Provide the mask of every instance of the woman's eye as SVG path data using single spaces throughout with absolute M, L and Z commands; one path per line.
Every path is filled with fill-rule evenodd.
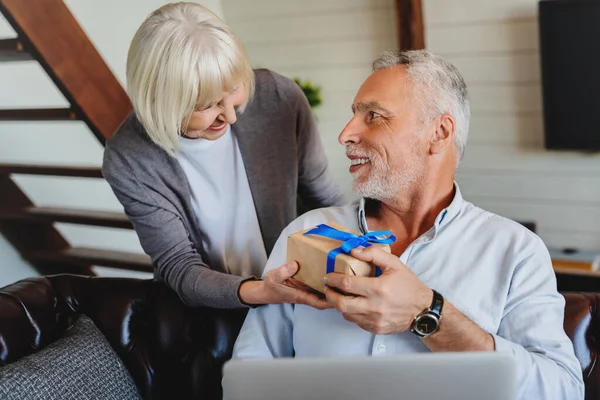
M 209 104 L 211 105 L 203 106 L 198 107 L 198 110 L 201 111 L 206 111 L 212 108 L 216 104 Z

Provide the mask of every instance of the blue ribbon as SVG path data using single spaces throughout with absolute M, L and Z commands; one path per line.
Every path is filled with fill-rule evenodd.
M 328 254 L 326 272 L 329 273 L 334 272 L 335 262 L 336 256 L 342 253 L 349 254 L 351 250 L 360 246 L 366 247 L 370 247 L 371 243 L 384 244 L 392 244 L 397 238 L 389 231 L 381 231 L 371 232 L 361 236 L 339 230 L 331 227 L 325 224 L 321 224 L 303 234 L 305 235 L 313 234 L 330 238 L 344 242 L 341 246 L 335 249 L 331 250 Z M 376 266 L 376 276 L 381 276 L 381 269 Z M 388 237 L 381 240 L 380 236 Z

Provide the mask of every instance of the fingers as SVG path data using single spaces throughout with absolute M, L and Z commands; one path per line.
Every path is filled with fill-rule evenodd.
M 283 265 L 276 269 L 272 270 L 268 273 L 273 279 L 274 283 L 281 284 L 288 279 L 295 275 L 298 269 L 298 264 L 294 260 Z
M 330 309 L 334 307 L 325 299 L 317 298 L 319 297 L 315 296 L 314 297 L 313 301 L 312 299 L 309 305 L 319 310 L 321 310 Z
M 341 273 L 331 273 L 326 276 L 326 282 L 327 286 L 332 287 L 343 293 L 348 294 L 362 296 L 369 296 L 373 291 L 374 286 L 381 284 L 377 280 L 367 277 L 361 277 L 343 274 Z
M 320 310 L 328 309 L 333 307 L 325 298 L 321 298 L 315 294 L 300 289 L 296 289 L 298 292 L 295 299 L 294 304 L 302 304 L 310 306 Z
M 326 299 L 329 304 L 334 307 L 344 315 L 344 318 L 355 323 L 357 317 L 363 314 L 368 308 L 368 301 L 366 298 L 358 296 L 348 296 L 330 288 L 326 289 Z
M 362 261 L 372 263 L 380 267 L 383 273 L 400 268 L 404 265 L 397 256 L 386 252 L 381 249 L 374 246 L 362 249 L 362 248 L 353 249 L 351 253 L 352 257 L 356 258 Z

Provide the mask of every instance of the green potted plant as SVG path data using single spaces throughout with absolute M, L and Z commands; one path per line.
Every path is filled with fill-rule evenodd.
M 303 81 L 298 78 L 294 78 L 294 82 L 301 88 L 305 95 L 312 109 L 314 109 L 318 107 L 322 104 L 321 87 L 314 84 L 307 80 Z

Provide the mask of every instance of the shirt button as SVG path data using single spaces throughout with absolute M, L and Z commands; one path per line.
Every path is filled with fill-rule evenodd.
M 377 350 L 382 353 L 386 351 L 386 346 L 384 344 L 380 344 L 377 346 Z

